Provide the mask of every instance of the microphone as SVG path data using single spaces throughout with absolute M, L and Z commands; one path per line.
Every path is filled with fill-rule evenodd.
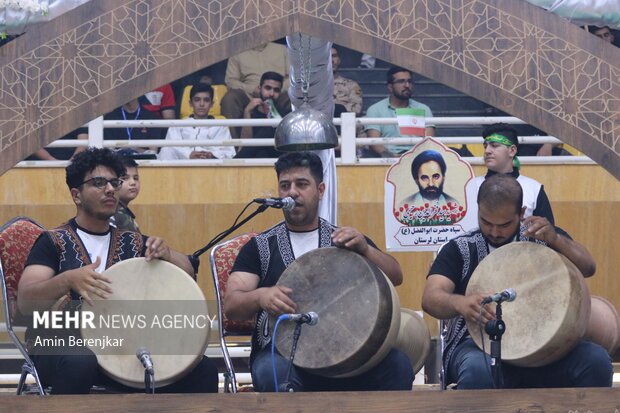
M 257 198 L 252 201 L 257 203 L 266 205 L 274 208 L 286 210 L 292 210 L 295 206 L 295 202 L 293 198 L 289 197 L 283 198 Z
M 317 324 L 319 320 L 319 315 L 315 312 L 306 312 L 308 313 L 292 314 L 288 314 L 287 317 L 288 320 L 296 322 L 299 324 L 307 324 L 312 326 Z
M 137 350 L 136 355 L 137 357 L 141 362 L 147 372 L 152 375 L 154 374 L 154 369 L 153 364 L 150 353 L 148 349 L 144 347 L 141 347 Z
M 492 302 L 500 303 L 505 302 L 509 302 L 514 301 L 517 295 L 516 291 L 512 288 L 508 288 L 500 292 L 487 297 L 482 301 L 482 305 L 488 304 Z

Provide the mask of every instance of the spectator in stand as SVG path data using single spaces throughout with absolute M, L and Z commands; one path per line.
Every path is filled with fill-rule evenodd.
M 549 143 L 543 144 L 524 144 L 520 145 L 519 150 L 519 156 L 550 156 L 555 155 L 556 146 Z M 559 148 L 558 146 L 558 150 L 562 150 Z
M 213 85 L 214 83 L 212 76 L 211 76 L 207 74 L 203 74 L 205 75 L 201 75 L 198 81 L 198 83 L 204 83 L 209 85 Z
M 26 159 L 29 160 L 67 160 L 71 159 L 73 155 L 83 150 L 83 148 L 64 147 L 62 148 L 41 148 Z M 63 140 L 88 139 L 87 128 L 79 128 L 59 139 Z
M 274 104 L 278 99 L 282 91 L 283 80 L 283 76 L 275 72 L 265 72 L 260 79 L 259 93 L 259 97 L 252 98 L 244 109 L 243 116 L 246 119 L 261 119 L 281 117 Z M 235 158 L 278 158 L 281 154 L 273 146 L 263 147 L 253 147 L 247 146 L 240 149 Z M 255 138 L 259 139 L 274 138 L 275 132 L 275 127 L 270 126 L 252 127 L 247 126 L 242 128 L 241 134 L 241 138 L 246 139 Z
M 135 127 L 133 128 L 104 128 L 104 140 L 143 140 L 162 139 L 166 136 L 167 128 Z M 146 97 L 142 96 L 140 98 L 132 100 L 120 107 L 105 115 L 103 120 L 154 120 L 159 119 L 156 114 L 145 109 L 143 105 L 147 102 Z M 152 147 L 148 148 L 142 147 L 123 147 L 120 151 L 123 156 L 131 156 L 136 154 L 151 155 L 155 157 L 158 147 Z M 82 127 L 71 133 L 79 139 L 88 139 L 88 128 Z M 44 149 L 35 153 L 35 157 L 47 156 L 43 151 L 50 152 Z M 77 147 L 73 155 L 85 151 L 85 147 Z
M 524 219 L 533 215 L 546 218 L 551 224 L 555 223 L 552 207 L 543 185 L 537 181 L 521 174 L 520 163 L 517 154 L 520 150 L 520 146 L 517 131 L 510 125 L 503 123 L 496 123 L 485 127 L 482 132 L 482 137 L 484 141 L 484 160 L 487 170 L 485 175 L 476 177 L 467 184 L 466 189 L 468 204 L 467 214 L 459 224 L 467 231 L 476 230 L 478 223 L 478 212 L 476 200 L 481 186 L 484 181 L 492 176 L 499 174 L 511 175 L 521 185 L 523 194 L 523 209 Z
M 359 117 L 362 113 L 363 100 L 362 93 L 362 89 L 356 81 L 341 76 L 338 72 L 341 62 L 341 61 L 337 48 L 332 46 L 331 51 L 332 69 L 333 73 L 334 85 L 333 95 L 335 103 L 343 105 L 348 112 L 354 112 Z
M 259 89 L 261 76 L 266 72 L 274 72 L 282 74 L 284 79 L 281 92 L 285 92 L 288 87 L 289 69 L 288 52 L 286 46 L 276 43 L 266 43 L 251 49 L 240 53 L 228 59 L 225 78 L 225 82 L 228 89 L 221 102 L 221 113 L 228 119 L 243 119 L 244 111 L 250 100 L 261 97 Z M 287 93 L 281 93 L 275 101 L 278 112 L 286 115 L 291 109 L 290 101 Z M 233 138 L 239 138 L 240 133 L 239 128 L 231 127 L 231 134 Z
M 166 128 L 137 127 L 132 128 L 104 128 L 104 140 L 144 140 L 161 139 L 165 138 Z M 104 116 L 104 120 L 151 120 L 158 119 L 156 115 L 144 108 L 139 98 L 132 100 Z M 143 147 L 122 148 L 125 155 L 129 155 L 131 151 L 135 153 L 154 154 L 157 152 L 157 147 L 151 147 L 147 149 Z
M 125 168 L 126 172 L 121 176 L 122 184 L 119 190 L 119 200 L 115 214 L 110 219 L 110 224 L 122 231 L 131 231 L 140 233 L 139 227 L 136 221 L 136 217 L 129 207 L 129 203 L 133 201 L 139 195 L 141 186 L 137 162 L 133 159 L 128 157 L 120 157 L 121 162 Z
M 143 107 L 150 112 L 154 113 L 159 119 L 168 119 L 172 120 L 176 118 L 175 110 L 176 102 L 173 90 L 170 84 L 166 84 L 146 94 L 145 93 L 143 102 L 141 102 Z
M 364 53 L 361 57 L 360 62 L 359 68 L 362 69 L 371 69 L 375 68 L 376 64 L 376 58 L 369 54 Z
M 233 146 L 207 146 L 209 147 L 195 146 L 192 147 L 184 146 L 178 147 L 163 147 L 160 152 L 159 159 L 167 160 L 174 159 L 217 159 L 232 158 L 235 154 L 235 150 Z M 170 127 L 166 136 L 166 140 L 230 140 L 231 136 L 228 128 L 223 126 L 199 126 L 197 127 L 188 126 L 184 127 Z M 190 117 L 196 119 L 214 119 L 208 114 L 213 102 L 213 88 L 209 85 L 205 83 L 198 83 L 192 86 L 189 97 L 190 103 L 193 113 Z
M 423 109 L 426 114 L 427 122 L 425 129 L 425 136 L 434 136 L 434 126 L 427 123 L 433 116 L 431 109 L 426 105 L 411 98 L 413 91 L 413 86 L 412 72 L 404 68 L 398 67 L 392 67 L 387 73 L 387 86 L 390 96 L 370 106 L 367 111 L 367 117 L 396 117 L 396 109 L 401 108 L 406 108 Z M 363 156 L 368 157 L 396 157 L 410 149 L 412 145 L 371 145 L 368 150 L 364 151 Z M 366 125 L 367 136 L 371 138 L 376 137 L 402 137 L 398 125 Z
M 600 27 L 591 25 L 589 26 L 588 27 L 588 31 L 596 36 L 609 43 L 615 44 L 614 43 L 615 36 L 609 26 L 604 26 Z
M 22 34 L 5 34 L 4 36 L 0 35 L 0 47 L 19 37 Z

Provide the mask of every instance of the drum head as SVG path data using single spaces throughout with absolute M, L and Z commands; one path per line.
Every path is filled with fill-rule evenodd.
M 201 359 L 207 346 L 210 327 L 207 303 L 201 290 L 190 276 L 174 264 L 160 260 L 147 261 L 143 258 L 134 258 L 117 263 L 102 273 L 113 281 L 111 285 L 113 292 L 109 298 L 96 300 L 92 307 L 85 303 L 81 309 L 94 312 L 96 329 L 82 328 L 82 338 L 89 339 L 105 337 L 123 339 L 122 346 L 102 348 L 96 345 L 88 346 L 96 355 L 101 368 L 108 376 L 125 385 L 137 388 L 144 388 L 144 369 L 135 352 L 141 348 L 147 348 L 151 354 L 155 371 L 155 382 L 157 387 L 173 383 L 194 368 Z M 126 320 L 132 320 L 132 325 Z
M 316 312 L 319 316 L 319 322 L 313 326 L 304 325 L 298 343 L 294 364 L 314 374 L 332 377 L 342 377 L 360 374 L 380 361 L 389 351 L 396 337 L 400 320 L 400 310 L 397 296 L 390 283 L 380 269 L 357 253 L 339 248 L 332 247 L 316 249 L 303 255 L 291 264 L 282 275 L 277 284 L 293 289 L 292 298 L 296 303 L 298 312 Z M 275 344 L 279 352 L 287 358 L 290 353 L 294 323 L 283 321 L 279 325 L 276 335 Z M 273 330 L 274 319 L 269 323 Z
M 502 303 L 503 319 L 506 325 L 506 330 L 502 338 L 502 361 L 525 367 L 535 367 L 550 363 L 562 357 L 583 337 L 590 312 L 590 302 L 589 295 L 583 276 L 576 266 L 565 257 L 548 247 L 530 242 L 514 242 L 499 248 L 490 254 L 478 265 L 467 287 L 467 295 L 479 293 L 486 295 L 512 288 L 518 293 L 515 301 Z M 478 324 L 468 322 L 467 326 L 472 337 L 478 346 L 483 348 Z M 488 336 L 483 330 L 486 352 L 491 351 Z

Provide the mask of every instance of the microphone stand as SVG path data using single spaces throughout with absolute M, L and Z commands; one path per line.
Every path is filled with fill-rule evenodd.
M 485 332 L 489 335 L 490 341 L 490 347 L 491 367 L 494 385 L 496 389 L 503 388 L 502 361 L 501 363 L 501 340 L 506 328 L 504 321 L 502 319 L 502 311 L 501 302 L 497 302 L 496 309 L 496 318 L 486 323 L 485 328 Z
M 145 368 L 144 375 L 145 393 L 155 393 L 155 388 L 154 371 L 148 371 L 150 370 Z
M 193 253 L 193 257 L 197 258 L 212 247 L 217 244 L 237 229 L 241 227 L 255 216 L 263 212 L 269 208 L 269 206 L 265 204 L 261 204 L 257 209 L 248 216 L 238 223 L 232 226 L 219 235 L 213 239 L 206 245 L 202 248 Z
M 279 391 L 290 392 L 294 391 L 290 383 L 290 376 L 292 371 L 293 363 L 299 338 L 301 333 L 302 323 L 298 322 L 295 327 L 293 337 L 291 351 L 289 358 L 289 363 L 288 368 L 287 375 L 283 383 L 279 387 Z

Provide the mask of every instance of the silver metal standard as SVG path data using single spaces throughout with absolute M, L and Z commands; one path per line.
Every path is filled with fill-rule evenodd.
M 328 149 L 338 146 L 338 135 L 331 119 L 322 112 L 312 108 L 304 102 L 298 109 L 284 117 L 275 132 L 275 148 L 281 151 L 302 151 Z
M 275 131 L 275 148 L 281 151 L 301 151 L 330 149 L 338 146 L 338 135 L 331 118 L 323 112 L 311 107 L 308 99 L 310 70 L 312 60 L 311 56 L 312 52 L 311 40 L 310 36 L 305 36 L 308 44 L 304 45 L 304 36 L 299 32 L 298 62 L 299 66 L 298 70 L 291 70 L 292 75 L 292 84 L 296 83 L 301 86 L 302 104 L 284 118 Z M 295 73 L 299 73 L 299 78 L 296 77 Z

